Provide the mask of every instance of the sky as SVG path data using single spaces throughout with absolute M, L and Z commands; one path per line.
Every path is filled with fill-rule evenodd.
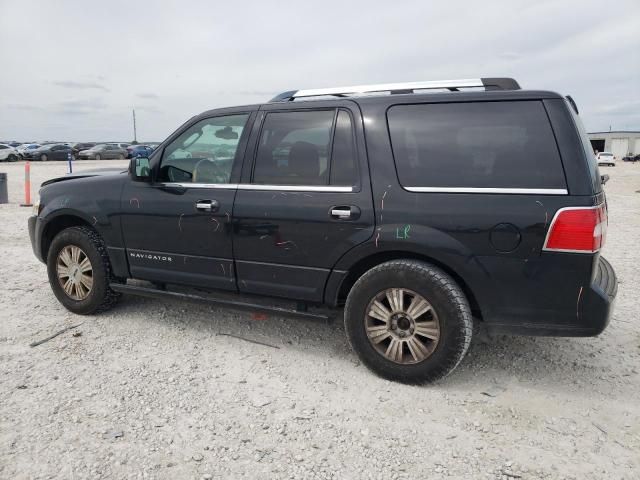
M 640 130 L 640 0 L 469 1 L 321 1 L 236 1 L 0 0 L 0 140 L 132 141 L 132 110 L 135 106 L 139 142 L 163 140 L 191 116 L 213 108 L 265 102 L 280 91 L 360 84 L 505 76 L 515 78 L 523 88 L 550 90 L 573 95 L 588 131 Z

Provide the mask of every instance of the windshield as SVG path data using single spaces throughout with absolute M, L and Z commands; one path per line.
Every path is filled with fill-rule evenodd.
M 603 157 L 612 157 L 613 155 L 612 153 L 604 152 L 600 153 L 600 156 Z

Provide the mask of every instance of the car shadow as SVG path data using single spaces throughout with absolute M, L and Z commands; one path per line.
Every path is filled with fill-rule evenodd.
M 464 359 L 452 374 L 437 383 L 437 387 L 453 390 L 471 389 L 475 390 L 487 387 L 505 388 L 515 383 L 522 387 L 536 389 L 548 387 L 560 391 L 568 391 L 587 394 L 594 391 L 605 392 L 612 388 L 611 381 L 615 378 L 623 391 L 625 383 L 632 385 L 633 377 L 621 371 L 607 359 L 611 339 L 596 338 L 566 338 L 509 336 L 503 335 L 491 337 L 481 328 L 480 334 L 475 337 Z M 124 319 L 132 315 L 146 316 L 152 329 L 152 322 L 177 321 L 206 340 L 207 336 L 228 335 L 250 342 L 274 346 L 285 351 L 295 351 L 295 355 L 313 355 L 319 358 L 330 357 L 333 362 L 343 363 L 343 369 L 364 368 L 348 345 L 344 331 L 342 312 L 338 310 L 330 323 L 315 320 L 291 318 L 240 311 L 170 300 L 161 300 L 125 295 L 111 315 Z M 154 307 L 158 307 L 155 313 L 165 312 L 164 318 L 154 315 Z

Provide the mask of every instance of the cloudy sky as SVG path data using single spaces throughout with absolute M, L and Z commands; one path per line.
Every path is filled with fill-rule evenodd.
M 132 140 L 131 108 L 136 107 L 139 141 L 161 141 L 188 117 L 210 108 L 267 101 L 275 93 L 292 89 L 371 83 L 504 76 L 514 76 L 524 88 L 554 90 L 575 97 L 588 130 L 640 129 L 640 0 L 544 0 L 479 2 L 471 0 L 445 1 L 266 1 L 130 1 L 0 0 L 0 140 Z

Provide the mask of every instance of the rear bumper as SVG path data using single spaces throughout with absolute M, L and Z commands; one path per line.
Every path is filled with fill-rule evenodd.
M 599 256 L 594 266 L 593 279 L 590 285 L 579 288 L 575 299 L 575 309 L 570 313 L 555 312 L 554 321 L 546 321 L 534 322 L 525 320 L 521 321 L 514 319 L 508 322 L 486 323 L 487 328 L 493 333 L 538 336 L 554 336 L 579 337 L 596 336 L 603 332 L 608 325 L 613 311 L 618 283 L 616 275 L 610 263 L 603 257 Z M 551 316 L 549 310 L 535 312 L 543 318 Z

